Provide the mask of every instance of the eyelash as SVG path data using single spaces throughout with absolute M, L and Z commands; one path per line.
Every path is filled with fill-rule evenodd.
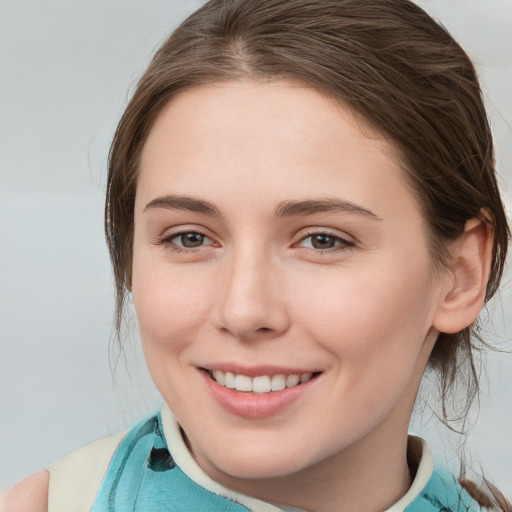
M 348 250 L 355 245 L 353 242 L 342 237 L 325 231 L 314 231 L 307 234 L 300 239 L 299 244 L 315 237 L 325 237 L 333 240 L 336 245 L 332 248 L 320 249 L 312 247 L 298 246 L 308 253 L 319 254 L 330 254 Z M 177 253 L 191 254 L 205 246 L 203 245 L 192 248 L 187 248 L 176 244 L 175 239 L 188 235 L 200 235 L 203 239 L 211 240 L 206 233 L 198 230 L 187 230 L 165 236 L 156 242 L 157 245 L 161 245 L 170 250 Z

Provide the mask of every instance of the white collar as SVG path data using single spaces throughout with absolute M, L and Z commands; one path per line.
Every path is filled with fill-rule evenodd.
M 161 412 L 163 428 L 168 447 L 174 460 L 181 470 L 194 482 L 210 492 L 227 498 L 246 507 L 251 511 L 264 512 L 284 512 L 282 508 L 245 495 L 226 488 L 209 477 L 199 466 L 191 454 L 182 438 L 179 425 L 169 407 L 164 405 Z M 433 473 L 434 465 L 432 454 L 425 440 L 414 436 L 409 436 L 409 444 L 419 455 L 418 468 L 413 482 L 407 493 L 385 512 L 403 512 L 422 491 Z

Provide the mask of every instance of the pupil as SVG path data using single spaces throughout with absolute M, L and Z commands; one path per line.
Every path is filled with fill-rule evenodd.
M 335 241 L 333 237 L 326 235 L 315 235 L 312 239 L 312 244 L 314 248 L 320 249 L 324 249 L 333 248 L 335 245 Z
M 198 233 L 187 233 L 187 234 L 181 236 L 183 246 L 188 248 L 192 248 L 201 246 L 204 238 L 204 236 Z

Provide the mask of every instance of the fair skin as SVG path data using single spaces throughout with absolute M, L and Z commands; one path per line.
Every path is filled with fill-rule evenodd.
M 49 474 L 47 471 L 40 471 L 17 484 L 4 495 L 0 497 L 0 512 L 47 512 L 48 500 Z
M 133 276 L 133 297 L 146 357 L 153 379 L 183 427 L 197 461 L 211 477 L 229 487 L 271 501 L 313 510 L 381 510 L 403 495 L 410 482 L 406 461 L 407 427 L 420 379 L 435 341 L 453 279 L 446 273 L 436 274 L 427 246 L 424 219 L 398 165 L 393 147 L 381 137 L 360 128 L 346 109 L 311 89 L 286 82 L 236 82 L 186 90 L 169 103 L 156 122 L 143 151 L 136 198 Z M 253 377 L 312 373 L 317 376 L 289 403 L 276 407 L 268 397 L 272 414 L 263 414 L 257 396 L 219 389 L 207 373 L 214 370 Z
M 407 427 L 420 380 L 439 331 L 456 332 L 474 321 L 482 305 L 490 255 L 490 235 L 479 220 L 468 221 L 464 235 L 450 248 L 456 262 L 452 272 L 436 272 L 428 249 L 425 222 L 416 200 L 407 186 L 393 145 L 367 128 L 363 130 L 347 109 L 312 89 L 290 82 L 260 83 L 245 81 L 194 88 L 181 93 L 164 108 L 151 131 L 143 152 L 136 196 L 132 293 L 147 363 L 155 383 L 180 422 L 196 460 L 208 475 L 226 486 L 262 499 L 317 512 L 386 509 L 404 494 L 411 482 L 406 460 Z M 236 386 L 262 385 L 258 393 L 226 389 L 228 372 L 239 375 Z M 288 379 L 291 387 L 281 391 L 264 389 L 277 374 L 277 387 Z M 297 386 L 297 374 L 307 381 Z

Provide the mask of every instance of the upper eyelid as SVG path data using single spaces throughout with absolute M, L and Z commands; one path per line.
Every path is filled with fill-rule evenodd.
M 339 236 L 331 235 L 327 233 L 316 233 L 301 238 L 298 242 L 294 244 L 296 246 L 301 243 L 308 239 L 313 237 L 316 235 L 324 235 L 338 240 L 340 243 L 331 248 L 328 248 L 324 250 L 313 248 L 307 247 L 303 247 L 303 249 L 316 251 L 321 252 L 334 252 L 337 250 L 351 248 L 355 246 L 355 242 L 346 238 Z
M 357 239 L 352 235 L 345 232 L 340 232 L 333 228 L 327 228 L 316 227 L 312 228 L 305 228 L 299 231 L 297 235 L 299 241 L 303 240 L 309 237 L 316 235 L 324 235 L 329 236 L 334 238 L 338 238 L 347 242 L 356 243 Z
M 189 234 L 197 234 L 213 242 L 215 242 L 211 236 L 204 232 L 199 230 L 181 230 L 183 231 L 178 231 L 174 233 L 170 233 L 161 237 L 162 240 L 171 240 L 178 237 Z
M 158 238 L 171 238 L 182 234 L 191 233 L 197 233 L 212 239 L 211 231 L 201 226 L 191 225 L 187 225 L 179 224 L 175 226 L 168 226 L 162 230 L 160 235 L 158 235 Z
M 328 232 L 324 232 L 320 231 L 322 232 L 316 232 L 307 234 L 302 236 L 299 240 L 300 241 L 316 236 L 324 236 L 329 237 L 334 239 L 338 239 L 343 241 L 350 242 L 349 237 L 335 234 Z
M 151 243 L 158 245 L 169 245 L 174 243 L 173 239 L 185 234 L 192 233 L 196 233 L 216 243 L 212 236 L 208 234 L 207 230 L 199 228 L 189 228 L 181 229 L 177 226 L 175 231 L 168 232 L 175 228 L 168 228 L 164 230 L 162 234 L 155 236 Z M 187 250 L 195 250 L 192 248 L 184 248 Z

